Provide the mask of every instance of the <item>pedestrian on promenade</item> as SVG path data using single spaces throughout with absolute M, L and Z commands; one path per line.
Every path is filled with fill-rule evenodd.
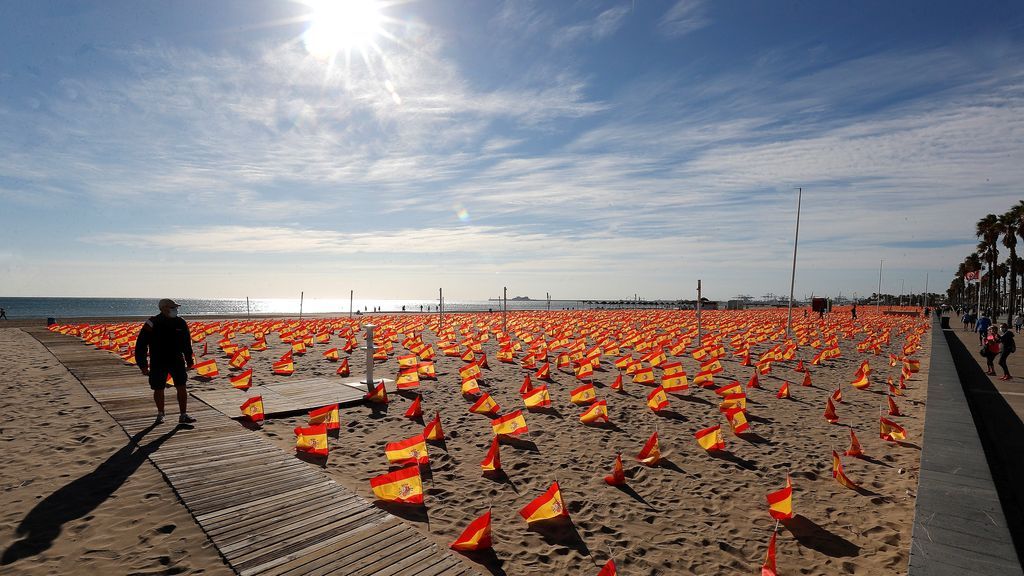
M 1024 313 L 1019 313 L 1015 316 L 1014 325 L 1014 330 L 1019 333 L 1024 325 Z
M 995 326 L 991 326 L 982 343 L 981 354 L 986 360 L 987 365 L 986 374 L 992 376 L 996 375 L 994 364 L 994 360 L 1000 352 L 1000 337 Z
M 1001 333 L 999 337 L 1000 341 L 1000 346 L 999 365 L 1003 372 L 1003 376 L 999 379 L 1004 380 L 1011 380 L 1013 376 L 1010 376 L 1006 361 L 1008 356 L 1014 352 L 1016 348 L 1015 345 L 1014 334 L 1005 322 L 999 325 Z
M 179 409 L 179 424 L 190 424 L 196 422 L 187 412 L 187 370 L 194 366 L 194 357 L 189 329 L 185 320 L 177 316 L 179 305 L 170 299 L 161 299 L 158 304 L 160 314 L 150 317 L 140 330 L 136 343 L 136 362 L 143 374 L 148 376 L 150 386 L 158 413 L 156 419 L 158 424 L 164 421 L 164 391 L 168 375 L 172 380 L 176 390 Z
M 984 345 L 988 334 L 989 334 L 989 328 L 993 325 L 987 314 L 987 312 L 982 312 L 981 316 L 976 320 L 975 329 L 979 336 L 980 345 Z
M 857 317 L 857 310 L 855 302 L 851 307 L 851 313 L 852 319 L 856 319 Z
M 2 307 L 0 307 L 0 319 L 8 320 L 7 319 L 6 310 Z

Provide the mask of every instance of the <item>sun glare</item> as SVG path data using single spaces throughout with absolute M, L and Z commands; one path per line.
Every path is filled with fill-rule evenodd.
M 378 4 L 375 0 L 309 0 L 305 2 L 311 9 L 310 24 L 303 37 L 306 48 L 313 56 L 331 59 L 341 52 L 349 53 L 354 50 L 364 51 L 372 45 L 381 31 L 382 18 Z

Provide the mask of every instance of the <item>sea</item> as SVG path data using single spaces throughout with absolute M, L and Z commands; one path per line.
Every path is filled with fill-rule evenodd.
M 157 306 L 158 298 L 96 298 L 74 297 L 0 297 L 0 304 L 9 319 L 41 319 L 52 318 L 56 321 L 78 318 L 99 317 L 145 317 L 158 313 Z M 244 317 L 248 314 L 257 315 L 338 314 L 347 315 L 350 311 L 350 299 L 284 298 L 241 298 L 195 299 L 184 298 L 175 300 L 181 305 L 178 313 L 184 317 L 209 316 L 225 316 Z M 351 311 L 371 312 L 376 309 L 381 312 L 437 312 L 438 300 L 353 299 Z M 589 307 L 589 303 L 576 300 L 509 300 L 507 304 L 509 310 L 547 310 L 578 309 Z M 497 300 L 445 300 L 445 312 L 476 312 L 502 309 L 502 303 Z

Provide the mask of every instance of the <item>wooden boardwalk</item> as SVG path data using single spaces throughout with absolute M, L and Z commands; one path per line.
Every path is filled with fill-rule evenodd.
M 321 378 L 305 378 L 279 383 L 257 385 L 246 391 L 242 391 L 227 387 L 214 390 L 196 391 L 191 394 L 226 415 L 233 418 L 241 417 L 240 406 L 249 396 L 262 395 L 265 414 L 269 416 L 305 411 L 336 403 L 342 406 L 352 405 L 364 402 L 366 391 L 365 385 L 357 382 L 343 382 L 337 378 L 319 377 Z
M 27 329 L 63 363 L 130 436 L 144 435 L 141 443 L 158 437 L 161 441 L 149 456 L 227 562 L 240 575 L 322 574 L 451 576 L 477 573 L 469 564 L 437 546 L 424 535 L 333 481 L 326 473 L 295 458 L 218 411 L 193 401 L 189 411 L 199 420 L 195 428 L 177 428 L 173 413 L 163 425 L 154 426 L 154 410 L 146 382 L 134 367 L 125 366 L 117 357 L 97 350 L 72 337 L 60 335 L 41 329 Z M 168 405 L 174 405 L 173 393 L 168 393 Z

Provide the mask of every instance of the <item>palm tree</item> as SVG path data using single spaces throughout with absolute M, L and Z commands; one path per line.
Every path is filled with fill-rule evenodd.
M 971 304 L 972 304 L 978 301 L 978 293 L 980 292 L 981 286 L 980 273 L 982 269 L 982 263 L 978 253 L 970 253 L 965 259 L 962 264 L 964 268 L 965 272 L 975 271 L 979 272 L 979 279 L 976 285 L 976 290 L 972 299 L 972 297 L 969 283 L 967 286 L 967 291 L 966 296 L 968 301 L 964 303 L 966 308 L 971 308 Z
M 993 272 L 998 261 L 998 241 L 1001 234 L 1001 225 L 998 217 L 993 214 L 988 214 L 976 223 L 976 235 L 980 240 L 978 247 L 979 254 L 986 258 L 989 267 L 988 282 L 989 305 L 992 309 L 993 314 L 998 314 L 995 291 L 996 287 L 996 276 Z
M 1002 243 L 1009 251 L 1008 267 L 1009 287 L 1008 323 L 1012 323 L 1017 295 L 1017 260 L 1016 251 L 1018 227 L 1022 217 L 1022 204 L 1014 207 L 998 218 L 1003 229 Z

